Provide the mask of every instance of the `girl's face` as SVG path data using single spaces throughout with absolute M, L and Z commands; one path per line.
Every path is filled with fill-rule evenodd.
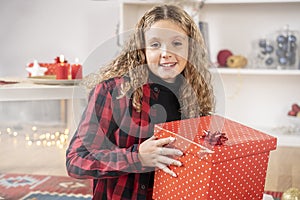
M 178 75 L 183 71 L 187 63 L 188 53 L 188 37 L 185 31 L 179 26 L 173 22 L 166 20 L 160 20 L 152 25 L 149 29 L 145 31 L 146 57 L 147 63 L 151 72 L 166 82 L 173 83 Z

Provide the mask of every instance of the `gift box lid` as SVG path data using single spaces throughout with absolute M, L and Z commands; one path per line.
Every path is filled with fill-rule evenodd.
M 154 134 L 159 138 L 172 136 L 176 138 L 175 142 L 171 144 L 186 154 L 192 154 L 208 162 L 223 162 L 221 161 L 229 160 L 270 151 L 276 149 L 277 139 L 274 137 L 229 119 L 216 115 L 213 115 L 196 118 L 188 119 L 169 122 L 155 125 Z M 205 140 L 205 132 L 208 131 L 212 132 L 217 131 L 224 133 L 228 139 L 223 145 L 214 145 Z

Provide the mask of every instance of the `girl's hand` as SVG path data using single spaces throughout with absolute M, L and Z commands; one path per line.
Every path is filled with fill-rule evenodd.
M 150 167 L 157 167 L 167 173 L 174 177 L 178 176 L 174 172 L 167 167 L 170 165 L 181 166 L 182 164 L 181 162 L 170 157 L 177 156 L 182 156 L 183 154 L 180 150 L 171 148 L 163 147 L 166 145 L 171 143 L 175 141 L 175 138 L 171 137 L 166 138 L 158 139 L 157 140 L 155 136 L 152 136 L 152 137 L 148 139 L 141 144 L 139 148 L 139 159 L 140 159 L 143 166 Z

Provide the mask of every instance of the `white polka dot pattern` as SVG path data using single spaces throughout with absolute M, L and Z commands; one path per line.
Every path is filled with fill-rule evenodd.
M 182 150 L 184 155 L 177 159 L 184 163 L 182 167 L 171 166 L 170 168 L 179 176 L 174 178 L 160 170 L 156 171 L 155 177 L 153 197 L 155 199 L 207 199 L 211 200 L 216 199 L 242 199 L 261 200 L 263 195 L 264 187 L 269 155 L 269 151 L 276 148 L 276 138 L 263 133 L 241 124 L 222 117 L 214 115 L 199 118 L 177 121 L 156 125 L 154 133 L 159 138 L 172 136 L 177 139 L 172 145 Z M 218 146 L 211 146 L 205 142 L 201 136 L 203 135 L 203 130 L 217 130 L 225 133 L 228 138 L 224 145 Z M 203 147 L 215 152 L 213 153 L 203 152 Z

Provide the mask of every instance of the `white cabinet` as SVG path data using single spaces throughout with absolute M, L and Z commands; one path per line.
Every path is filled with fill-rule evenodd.
M 272 70 L 250 69 L 257 67 L 252 65 L 251 60 L 248 69 L 233 70 L 231 69 L 223 69 L 213 70 L 214 80 L 214 84 L 216 89 L 217 107 L 217 112 L 224 114 L 228 117 L 258 129 L 265 130 L 279 137 L 278 145 L 287 146 L 300 146 L 300 133 L 296 136 L 288 136 L 279 134 L 280 130 L 283 130 L 278 128 L 291 125 L 287 118 L 287 113 L 292 103 L 300 103 L 300 95 L 299 91 L 300 81 L 300 70 Z M 288 24 L 291 29 L 300 31 L 300 0 L 206 0 L 204 6 L 199 13 L 199 20 L 207 22 L 208 26 L 211 60 L 215 62 L 218 51 L 222 49 L 229 49 L 236 55 L 240 54 L 250 58 L 253 50 L 253 43 L 254 41 L 273 33 Z M 121 30 L 125 31 L 133 29 L 139 18 L 151 7 L 165 1 L 122 1 L 121 6 Z
M 16 79 L 20 83 L 16 84 L 1 85 L 0 90 L 0 103 L 5 102 L 15 102 L 15 106 L 19 107 L 18 102 L 32 102 L 33 105 L 35 102 L 42 101 L 46 102 L 47 101 L 57 100 L 62 101 L 60 105 L 62 118 L 64 118 L 65 123 L 71 134 L 73 134 L 76 128 L 82 114 L 83 108 L 86 104 L 87 98 L 87 92 L 83 87 L 79 86 L 53 85 L 45 85 L 35 84 L 25 79 Z M 44 109 L 37 107 L 35 109 L 39 110 Z M 31 122 L 29 121 L 25 124 L 30 124 Z M 21 113 L 15 113 L 17 115 Z M 4 123 L 2 121 L 2 126 Z

